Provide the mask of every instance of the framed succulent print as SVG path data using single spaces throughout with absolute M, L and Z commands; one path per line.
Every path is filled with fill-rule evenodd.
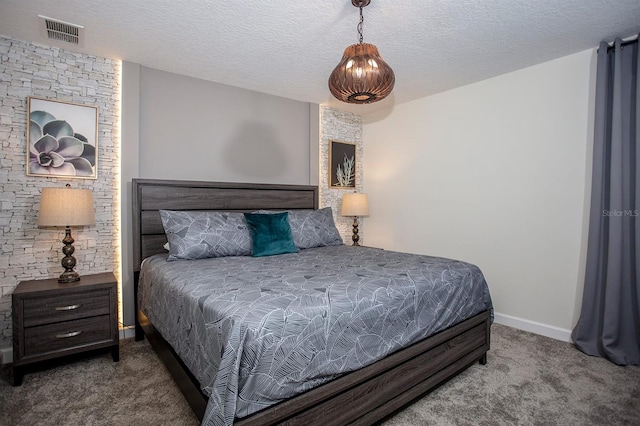
M 97 107 L 67 102 L 42 99 L 29 96 L 28 100 L 27 153 L 27 176 L 36 176 L 96 179 L 98 167 L 98 142 L 97 135 L 98 111 Z
M 329 184 L 331 188 L 339 188 L 352 189 L 356 187 L 356 144 L 334 141 L 329 141 Z

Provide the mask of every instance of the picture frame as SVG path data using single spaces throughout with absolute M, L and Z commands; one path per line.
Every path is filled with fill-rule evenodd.
M 98 170 L 98 107 L 90 106 L 76 103 L 32 97 L 28 97 L 27 110 L 27 127 L 26 172 L 27 176 L 96 179 Z
M 356 145 L 352 143 L 331 140 L 329 143 L 329 184 L 330 188 L 349 189 L 354 189 L 356 186 Z

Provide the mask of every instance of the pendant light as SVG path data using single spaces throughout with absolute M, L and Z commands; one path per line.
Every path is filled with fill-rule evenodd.
M 348 46 L 345 50 L 341 61 L 335 68 L 329 78 L 328 84 L 332 95 L 343 102 L 359 104 L 366 104 L 382 100 L 390 94 L 394 86 L 395 78 L 393 70 L 381 57 L 376 46 L 372 44 L 363 43 L 363 17 L 362 8 L 370 4 L 370 0 L 351 0 L 352 4 L 360 10 L 360 20 L 358 25 L 359 43 Z

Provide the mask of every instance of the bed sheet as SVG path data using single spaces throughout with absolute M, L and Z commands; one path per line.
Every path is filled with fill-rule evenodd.
M 210 397 L 203 421 L 204 425 L 231 425 L 236 417 L 243 417 L 324 383 L 344 373 L 356 370 L 492 307 L 489 290 L 479 267 L 462 261 L 362 247 L 338 246 L 307 249 L 296 253 L 265 257 L 233 257 L 167 262 L 166 255 L 156 255 L 144 260 L 141 271 L 139 290 L 139 306 L 199 381 L 205 393 Z

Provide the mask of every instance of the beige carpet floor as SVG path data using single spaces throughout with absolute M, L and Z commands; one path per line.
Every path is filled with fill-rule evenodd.
M 476 364 L 428 395 L 417 401 L 385 422 L 385 426 L 466 425 L 640 425 L 640 367 L 619 367 L 605 360 L 584 355 L 570 344 L 495 324 L 492 328 L 492 343 L 486 366 Z M 10 386 L 10 369 L 3 367 L 0 379 L 0 425 L 198 425 L 197 421 L 164 367 L 146 341 L 141 342 L 121 341 L 121 361 L 113 364 L 108 353 L 94 356 L 25 375 L 23 386 L 15 387 Z

